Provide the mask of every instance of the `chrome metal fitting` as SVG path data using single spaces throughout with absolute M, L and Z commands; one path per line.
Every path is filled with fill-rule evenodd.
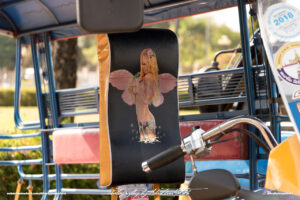
M 183 148 L 187 154 L 191 154 L 197 152 L 197 153 L 201 152 L 205 149 L 205 145 L 206 145 L 202 137 L 202 135 L 205 131 L 200 128 L 192 132 L 191 135 L 183 139 L 182 143 L 182 147 L 183 146 L 185 147 Z
M 142 167 L 143 171 L 149 173 L 147 172 L 151 172 L 151 170 L 148 165 L 148 162 L 146 161 L 142 163 Z

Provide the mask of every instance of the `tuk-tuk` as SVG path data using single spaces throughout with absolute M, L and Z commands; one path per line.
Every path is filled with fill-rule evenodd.
M 24 151 L 41 151 L 42 157 L 38 159 L 26 160 L 8 160 L 0 161 L 0 165 L 17 166 L 20 178 L 15 194 L 15 200 L 20 197 L 22 181 L 42 181 L 43 189 L 41 200 L 45 200 L 52 196 L 56 200 L 61 199 L 69 194 L 108 195 L 113 199 L 129 197 L 139 199 L 151 196 L 156 200 L 163 196 L 180 196 L 180 198 L 203 199 L 241 198 L 248 199 L 300 199 L 299 171 L 300 87 L 299 65 L 300 45 L 300 4 L 295 0 L 209 0 L 129 0 L 125 1 L 93 0 L 36 1 L 28 0 L 0 0 L 0 34 L 16 39 L 14 118 L 16 127 L 21 130 L 40 130 L 36 133 L 27 133 L 8 135 L 1 135 L 0 139 L 19 139 L 41 137 L 41 145 L 0 148 L 3 152 Z M 142 28 L 143 26 L 233 7 L 237 7 L 239 13 L 241 48 L 218 52 L 211 67 L 204 72 L 178 76 L 178 39 L 172 31 L 162 29 Z M 99 85 L 87 88 L 56 89 L 54 79 L 51 46 L 52 41 L 84 36 L 88 34 L 97 34 L 97 53 L 99 64 Z M 39 122 L 24 122 L 20 115 L 22 48 L 25 44 L 31 47 Z M 95 163 L 100 165 L 100 172 L 95 174 L 67 174 L 62 172 L 62 166 L 66 164 L 82 164 Z M 218 68 L 217 58 L 221 53 L 242 52 L 233 69 L 222 70 Z M 63 188 L 63 180 L 88 179 L 99 180 L 98 189 Z M 61 118 L 99 114 L 94 122 L 74 123 L 61 123 Z M 279 123 L 290 120 L 295 129 L 284 142 Z M 252 30 L 254 36 L 249 36 L 247 6 L 249 6 L 250 18 L 258 18 L 259 30 Z M 23 165 L 41 165 L 43 174 L 26 174 L 23 170 Z M 178 108 L 197 107 L 201 113 L 192 115 L 178 116 Z M 160 189 L 159 184 L 182 184 L 180 189 Z M 278 105 L 282 100 L 288 115 L 284 116 L 278 113 Z M 41 73 L 41 58 L 45 59 L 46 69 Z M 50 181 L 55 181 L 55 189 L 50 188 Z M 42 88 L 43 79 L 47 84 L 47 90 Z M 32 199 L 32 188 L 29 187 L 29 198 Z M 55 173 L 50 173 L 50 167 L 54 167 Z M 258 102 L 267 101 L 263 106 Z

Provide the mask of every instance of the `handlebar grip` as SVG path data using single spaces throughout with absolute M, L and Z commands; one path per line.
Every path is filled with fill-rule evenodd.
M 182 149 L 180 145 L 176 145 L 178 146 L 174 146 L 158 154 L 147 160 L 142 163 L 142 167 L 144 172 L 151 172 L 151 171 L 162 167 L 176 160 L 184 155 L 185 155 L 185 153 Z

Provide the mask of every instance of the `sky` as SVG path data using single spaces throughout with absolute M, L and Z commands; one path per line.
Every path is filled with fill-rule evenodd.
M 197 15 L 194 17 L 198 18 L 207 17 L 211 17 L 216 24 L 220 25 L 224 24 L 226 25 L 233 30 L 239 32 L 239 24 L 238 11 L 237 7 L 233 7 L 235 8 L 230 8 L 218 11 L 216 11 L 204 14 Z

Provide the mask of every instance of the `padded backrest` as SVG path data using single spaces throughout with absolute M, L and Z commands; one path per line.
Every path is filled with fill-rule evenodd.
M 178 118 L 177 80 L 178 68 L 178 46 L 176 34 L 168 30 L 148 29 L 143 29 L 138 32 L 121 34 L 98 35 L 98 55 L 100 67 L 100 164 L 100 185 L 104 186 L 137 183 L 176 183 L 183 182 L 184 178 L 184 162 L 183 158 L 179 159 L 173 163 L 166 166 L 149 174 L 142 171 L 141 163 L 147 159 L 172 146 L 180 144 L 180 136 Z

